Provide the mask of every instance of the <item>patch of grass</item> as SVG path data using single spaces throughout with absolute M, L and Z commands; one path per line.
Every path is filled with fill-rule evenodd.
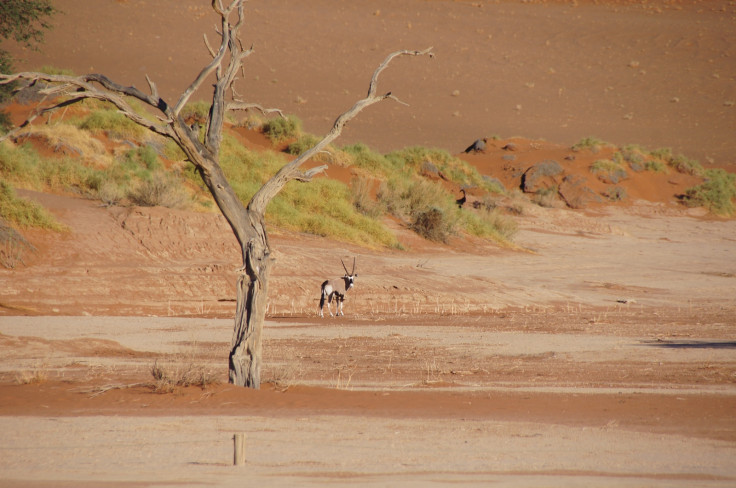
M 644 168 L 648 171 L 659 173 L 667 173 L 667 166 L 663 162 L 656 160 L 649 160 L 644 163 Z
M 515 219 L 505 213 L 500 209 L 489 204 L 487 205 L 481 205 L 477 212 L 469 212 L 465 210 L 459 211 L 457 217 L 461 225 L 469 234 L 483 238 L 491 239 L 502 245 L 506 245 L 512 241 L 518 230 L 518 224 Z
M 183 119 L 186 120 L 191 118 L 196 120 L 202 122 L 208 119 L 211 106 L 209 102 L 204 101 L 196 101 L 187 103 L 182 109 L 180 114 Z
M 161 168 L 161 164 L 158 158 L 158 155 L 155 149 L 150 145 L 146 145 L 127 151 L 124 155 L 124 160 L 127 165 L 134 166 L 143 167 L 149 170 L 153 170 Z
M 285 117 L 279 117 L 268 120 L 262 126 L 263 133 L 274 143 L 280 143 L 290 139 L 298 139 L 302 133 L 302 124 L 300 119 L 292 115 Z
M 86 188 L 88 180 L 95 171 L 83 165 L 80 161 L 69 158 L 53 159 L 49 160 L 40 156 L 30 144 L 24 144 L 20 146 L 13 146 L 9 144 L 0 144 L 0 176 L 7 181 L 13 182 L 15 186 L 38 190 L 61 190 L 78 192 Z
M 182 358 L 160 363 L 155 361 L 150 371 L 154 381 L 152 386 L 155 392 L 160 393 L 170 393 L 176 390 L 177 387 L 184 387 L 197 386 L 203 388 L 218 382 L 213 373 L 208 370 L 205 366 L 196 362 L 193 356 L 189 358 Z
M 349 242 L 355 242 L 370 247 L 397 247 L 398 243 L 394 235 L 379 221 L 358 212 L 352 204 L 351 191 L 346 185 L 338 181 L 321 178 L 313 181 L 307 185 L 293 183 L 286 186 L 278 196 L 272 200 L 268 207 L 266 216 L 270 222 L 280 227 Z
M 356 210 L 362 214 L 372 218 L 378 218 L 384 214 L 384 208 L 373 198 L 372 191 L 373 185 L 375 184 L 373 180 L 363 177 L 358 178 L 354 178 L 351 183 L 352 191 L 352 203 Z
M 70 69 L 63 68 L 59 68 L 49 65 L 43 65 L 39 70 L 39 72 L 50 75 L 74 76 L 76 74 Z
M 408 222 L 413 222 L 418 214 L 425 212 L 430 208 L 437 207 L 444 209 L 450 209 L 454 204 L 449 195 L 440 185 L 427 180 L 419 179 L 394 178 L 381 185 L 377 193 L 378 200 L 386 209 L 388 213 Z
M 397 160 L 390 160 L 386 157 L 373 150 L 363 143 L 357 143 L 352 145 L 344 146 L 340 149 L 347 155 L 349 164 L 355 167 L 365 170 L 367 173 L 385 178 L 392 174 L 401 171 L 403 167 L 401 161 Z
M 582 150 L 587 149 L 594 153 L 598 153 L 605 146 L 609 146 L 610 144 L 603 141 L 594 137 L 587 137 L 582 139 L 577 143 L 572 146 L 572 151 L 578 152 Z
M 671 148 L 659 148 L 649 152 L 650 156 L 662 160 L 666 161 L 672 158 L 672 152 Z
M 148 131 L 144 128 L 129 119 L 117 110 L 105 109 L 100 110 L 94 110 L 81 121 L 79 128 L 93 132 L 103 132 L 112 139 L 116 139 L 121 140 L 130 139 L 138 141 L 143 140 L 148 136 Z
M 667 159 L 667 165 L 681 173 L 697 176 L 704 176 L 706 172 L 700 163 L 696 160 L 688 158 L 683 155 L 678 155 L 678 156 Z
M 20 228 L 38 228 L 59 231 L 63 231 L 67 228 L 56 221 L 56 220 L 44 207 L 35 202 L 17 196 L 13 187 L 6 181 L 0 179 L 0 218 Z
M 19 264 L 25 264 L 23 257 L 27 251 L 35 251 L 35 247 L 30 244 L 17 230 L 7 224 L 4 219 L 0 218 L 0 265 L 9 269 L 14 269 Z
M 627 178 L 628 174 L 624 168 L 618 163 L 612 160 L 603 159 L 601 160 L 596 160 L 590 167 L 590 171 L 596 174 L 601 181 L 615 184 L 622 180 Z
M 109 164 L 110 158 L 103 143 L 91 135 L 88 131 L 82 130 L 75 126 L 70 124 L 54 124 L 50 125 L 40 125 L 30 127 L 26 134 L 36 136 L 44 140 L 47 146 L 57 152 L 63 153 L 101 165 Z
M 43 364 L 29 371 L 24 371 L 17 374 L 15 378 L 17 384 L 22 385 L 33 385 L 42 384 L 48 381 L 49 375 L 49 369 L 47 364 Z
M 709 209 L 714 214 L 725 216 L 732 216 L 736 211 L 734 200 L 736 197 L 736 175 L 728 172 L 722 169 L 709 169 L 705 171 L 705 181 L 700 185 L 687 189 L 683 197 L 683 199 L 688 206 L 703 206 Z
M 318 137 L 311 134 L 302 134 L 297 140 L 287 146 L 286 152 L 295 156 L 299 156 L 316 145 L 316 144 L 322 139 Z

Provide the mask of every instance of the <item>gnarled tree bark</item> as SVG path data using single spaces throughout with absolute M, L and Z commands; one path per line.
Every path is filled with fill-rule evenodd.
M 257 109 L 263 112 L 281 112 L 276 109 L 266 109 L 237 99 L 233 86 L 244 59 L 252 53 L 252 49 L 243 50 L 238 31 L 244 21 L 243 0 L 232 0 L 226 5 L 220 0 L 212 0 L 212 7 L 219 16 L 221 24 L 219 50 L 213 50 L 205 37 L 206 46 L 212 56 L 211 62 L 205 66 L 173 107 L 160 97 L 155 84 L 148 78 L 150 95 L 134 87 L 120 85 L 99 74 L 90 74 L 77 77 L 28 72 L 0 76 L 0 85 L 23 79 L 33 84 L 42 82 L 49 86 L 41 90 L 48 99 L 61 101 L 47 105 L 43 102 L 21 127 L 27 125 L 37 116 L 87 98 L 102 100 L 113 104 L 129 119 L 151 131 L 173 140 L 195 167 L 233 231 L 241 248 L 243 265 L 238 272 L 235 322 L 229 358 L 229 379 L 231 383 L 256 389 L 260 387 L 262 332 L 265 316 L 271 260 L 271 251 L 265 224 L 265 208 L 289 181 L 306 182 L 327 167 L 323 166 L 304 171 L 299 167 L 338 137 L 347 123 L 369 106 L 386 99 L 398 100 L 390 93 L 377 94 L 378 76 L 398 56 L 432 56 L 431 50 L 415 51 L 398 51 L 390 54 L 374 72 L 370 82 L 367 96 L 337 118 L 328 134 L 313 147 L 284 166 L 257 191 L 246 207 L 242 204 L 229 184 L 218 162 L 225 113 L 229 110 Z M 211 75 L 215 76 L 212 102 L 203 143 L 199 141 L 197 132 L 188 127 L 180 114 L 189 99 Z M 125 96 L 137 99 L 158 112 L 158 121 L 154 122 L 136 113 L 126 100 Z

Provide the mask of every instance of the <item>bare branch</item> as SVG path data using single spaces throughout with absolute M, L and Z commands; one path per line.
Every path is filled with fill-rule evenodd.
M 303 172 L 299 172 L 292 178 L 296 181 L 304 182 L 308 182 L 312 180 L 312 178 L 318 174 L 325 173 L 329 165 L 322 165 L 315 167 Z
M 370 98 L 374 96 L 377 90 L 377 86 L 378 78 L 381 73 L 390 63 L 393 59 L 399 56 L 409 55 L 414 56 L 429 55 L 430 59 L 434 57 L 434 53 L 432 51 L 432 46 L 422 51 L 412 51 L 404 50 L 391 53 L 379 66 L 374 73 L 369 85 L 369 88 L 367 97 Z
M 149 87 L 151 91 L 151 95 L 153 98 L 160 99 L 159 95 L 158 94 L 158 90 L 154 82 L 150 79 L 148 75 L 145 75 L 146 79 L 149 85 Z
M 219 50 L 214 56 L 212 61 L 208 65 L 203 68 L 195 79 L 190 85 L 182 94 L 173 111 L 173 116 L 177 117 L 192 95 L 202 84 L 207 77 L 219 68 L 228 48 L 230 37 L 230 31 L 226 14 L 219 9 L 216 5 L 217 0 L 213 0 L 212 5 L 215 10 L 221 15 L 222 29 L 222 38 Z
M 253 109 L 258 111 L 265 115 L 277 114 L 283 118 L 285 118 L 285 116 L 281 109 L 275 108 L 265 108 L 260 105 L 255 103 L 250 103 L 234 101 L 227 104 L 227 111 L 245 111 Z
M 389 92 L 384 95 L 377 95 L 378 78 L 394 58 L 400 56 L 421 56 L 426 55 L 434 57 L 431 47 L 422 51 L 411 51 L 405 50 L 392 53 L 381 63 L 372 76 L 368 93 L 366 97 L 356 102 L 352 108 L 338 116 L 329 133 L 314 146 L 280 169 L 277 174 L 261 187 L 252 198 L 248 205 L 248 209 L 263 215 L 270 200 L 282 189 L 285 184 L 301 175 L 297 170 L 305 162 L 321 151 L 325 147 L 338 137 L 347 123 L 357 116 L 361 111 L 370 106 L 386 99 L 398 100 Z
M 125 116 L 134 122 L 152 131 L 170 137 L 171 133 L 167 126 L 160 126 L 143 117 L 133 109 L 123 96 L 129 96 L 137 99 L 167 114 L 169 106 L 157 95 L 155 86 L 149 79 L 153 94 L 147 95 L 134 87 L 123 86 L 113 82 L 103 75 L 97 74 L 90 74 L 77 77 L 62 75 L 54 75 L 30 72 L 24 72 L 11 75 L 0 75 L 0 85 L 21 79 L 29 81 L 31 85 L 41 81 L 52 85 L 39 91 L 46 96 L 65 96 L 69 98 L 50 107 L 39 106 L 38 110 L 21 126 L 25 126 L 38 116 L 59 108 L 64 107 L 88 98 L 109 102 L 116 106 Z
M 209 43 L 208 38 L 206 34 L 203 34 L 203 39 L 206 47 L 212 58 L 216 58 L 216 54 L 212 48 Z

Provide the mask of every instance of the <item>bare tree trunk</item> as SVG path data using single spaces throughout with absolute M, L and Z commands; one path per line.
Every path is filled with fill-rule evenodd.
M 265 317 L 271 261 L 268 243 L 256 238 L 248 242 L 244 249 L 244 259 L 245 265 L 237 280 L 237 296 L 235 322 L 229 358 L 229 382 L 236 385 L 259 389 L 262 354 L 262 333 Z

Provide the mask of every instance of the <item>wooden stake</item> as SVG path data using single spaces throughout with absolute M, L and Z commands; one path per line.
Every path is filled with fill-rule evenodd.
M 234 466 L 245 465 L 245 433 L 235 433 L 233 438 L 234 442 Z

